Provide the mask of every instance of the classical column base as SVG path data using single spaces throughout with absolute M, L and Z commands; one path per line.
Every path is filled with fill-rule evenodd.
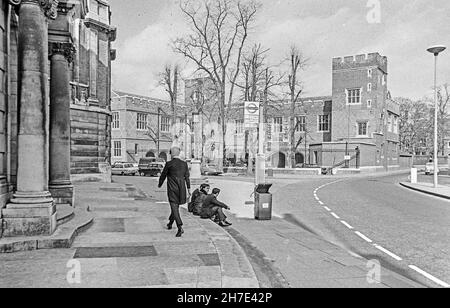
M 51 235 L 55 231 L 57 226 L 56 211 L 56 206 L 49 192 L 35 193 L 30 193 L 16 192 L 10 202 L 2 212 L 2 216 L 3 222 L 2 227 L 3 233 L 3 237 L 33 236 L 40 235 Z
M 74 192 L 73 194 L 74 189 L 73 184 L 72 186 L 70 182 L 63 184 L 50 184 L 49 186 L 49 190 L 56 204 L 68 204 L 73 207 L 75 207 L 74 200 Z

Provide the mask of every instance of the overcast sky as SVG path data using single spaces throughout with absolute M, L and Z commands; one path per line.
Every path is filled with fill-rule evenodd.
M 426 52 L 427 47 L 436 44 L 442 44 L 450 47 L 450 0 L 379 0 L 381 9 L 381 23 L 369 23 L 367 17 L 372 8 L 367 4 L 378 0 L 260 0 L 263 6 L 259 13 L 256 28 L 249 43 L 259 42 L 270 49 L 271 62 L 276 63 L 283 59 L 294 42 L 310 59 L 310 64 L 303 77 L 306 96 L 331 95 L 331 58 L 364 53 L 378 52 L 388 57 L 389 79 L 388 84 L 393 97 L 400 96 L 414 98 L 420 98 L 430 93 L 433 83 L 433 56 Z M 113 65 L 113 89 L 160 98 L 167 99 L 163 91 L 157 87 L 156 74 L 162 70 L 165 63 L 173 62 L 178 56 L 173 54 L 169 45 L 170 40 L 179 36 L 186 31 L 186 24 L 179 11 L 178 0 L 109 0 L 112 11 L 112 22 L 118 29 L 118 37 L 114 45 L 117 50 L 117 58 Z M 439 83 L 450 82 L 450 49 L 439 57 Z

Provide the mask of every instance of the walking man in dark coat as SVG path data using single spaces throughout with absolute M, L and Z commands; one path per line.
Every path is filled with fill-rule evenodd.
M 167 162 L 160 177 L 158 187 L 161 188 L 167 177 L 167 189 L 168 199 L 171 209 L 171 213 L 167 227 L 170 231 L 174 222 L 177 224 L 178 230 L 176 237 L 181 237 L 184 232 L 182 228 L 183 224 L 180 214 L 179 206 L 187 203 L 188 195 L 190 196 L 190 184 L 189 171 L 187 163 L 179 158 L 181 150 L 177 147 L 173 147 L 170 151 L 172 157 L 171 161 Z

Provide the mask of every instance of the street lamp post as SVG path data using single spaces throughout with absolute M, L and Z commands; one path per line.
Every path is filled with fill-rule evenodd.
M 435 111 L 434 126 L 435 124 L 434 131 L 434 187 L 437 188 L 438 186 L 438 115 L 437 92 L 437 61 L 438 55 L 446 49 L 446 47 L 441 45 L 436 45 L 438 46 L 433 46 L 427 49 L 427 51 L 433 54 L 435 58 L 434 79 L 434 101 Z

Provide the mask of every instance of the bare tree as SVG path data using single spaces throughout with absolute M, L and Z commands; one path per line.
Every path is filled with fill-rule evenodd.
M 441 155 L 445 155 L 445 138 L 450 136 L 450 116 L 449 112 L 450 106 L 450 101 L 449 84 L 445 84 L 438 88 L 437 93 L 438 101 L 437 99 L 438 105 L 438 138 L 439 142 L 438 151 L 441 152 Z
M 400 104 L 400 117 L 399 126 L 400 144 L 401 150 L 414 155 L 419 152 L 421 152 L 421 149 L 427 148 L 427 142 L 432 134 L 433 126 L 430 121 L 430 109 L 424 101 L 419 100 L 415 101 L 405 98 L 396 98 L 394 100 Z
M 243 56 L 241 75 L 238 82 L 235 85 L 242 90 L 242 98 L 246 101 L 262 101 L 263 105 L 264 119 L 266 123 L 267 120 L 267 109 L 269 106 L 269 97 L 273 97 L 272 88 L 281 85 L 283 77 L 276 77 L 272 69 L 267 63 L 267 54 L 270 49 L 265 49 L 259 44 L 255 44 L 249 53 Z M 245 153 L 248 153 L 248 158 L 247 173 L 251 175 L 253 168 L 254 149 L 249 149 L 250 144 L 255 144 L 253 137 L 247 129 L 246 131 Z
M 289 131 L 290 137 L 290 151 L 289 156 L 292 168 L 295 168 L 295 154 L 299 144 L 295 139 L 295 132 L 299 123 L 296 123 L 295 110 L 296 105 L 298 100 L 300 96 L 303 91 L 303 87 L 300 76 L 301 72 L 305 69 L 308 61 L 304 56 L 297 46 L 293 45 L 290 50 L 289 57 L 289 63 L 290 71 L 288 79 L 289 94 L 290 102 L 290 127 Z
M 265 123 L 267 119 L 267 109 L 271 107 L 271 103 L 279 103 L 280 101 L 279 95 L 274 92 L 273 89 L 282 85 L 285 74 L 280 73 L 276 74 L 274 71 L 274 66 L 269 66 L 267 63 L 267 54 L 270 49 L 263 49 L 261 44 L 255 44 L 249 54 L 243 56 L 241 75 L 239 82 L 236 83 L 236 86 L 242 89 L 243 99 L 247 101 L 255 101 L 259 99 L 263 101 Z
M 230 109 L 233 98 L 235 83 L 240 71 L 242 55 L 249 33 L 250 28 L 255 19 L 259 6 L 255 1 L 223 0 L 210 1 L 206 0 L 184 0 L 179 7 L 191 26 L 191 34 L 185 37 L 176 39 L 173 45 L 175 51 L 188 59 L 196 65 L 198 70 L 206 74 L 213 82 L 217 90 L 219 109 L 219 113 L 222 144 L 222 158 L 226 157 L 225 135 L 226 131 L 226 108 Z M 223 168 L 223 159 L 219 159 L 219 168 Z
M 217 116 L 218 103 L 216 99 L 217 96 L 215 86 L 209 78 L 197 78 L 187 83 L 187 89 L 186 93 L 191 110 L 196 112 L 200 116 L 201 128 L 201 151 L 203 156 L 206 138 L 204 138 L 205 134 L 204 130 L 205 122 L 205 118 L 208 124 L 218 119 L 214 119 L 215 114 Z M 202 160 L 206 157 L 202 157 Z
M 170 117 L 170 122 L 172 138 L 174 138 L 176 134 L 175 128 L 177 115 L 176 109 L 178 96 L 178 85 L 180 72 L 179 74 L 180 69 L 178 64 L 173 65 L 166 64 L 164 71 L 160 75 L 160 85 L 164 86 L 165 90 L 168 94 L 170 99 L 171 112 Z
M 239 81 L 236 85 L 241 88 L 243 93 L 243 97 L 245 101 L 256 101 L 262 93 L 263 87 L 264 78 L 266 66 L 266 53 L 270 50 L 266 49 L 262 49 L 261 44 L 255 44 L 251 50 L 251 52 L 243 57 L 241 74 L 241 78 L 244 84 L 239 84 Z

